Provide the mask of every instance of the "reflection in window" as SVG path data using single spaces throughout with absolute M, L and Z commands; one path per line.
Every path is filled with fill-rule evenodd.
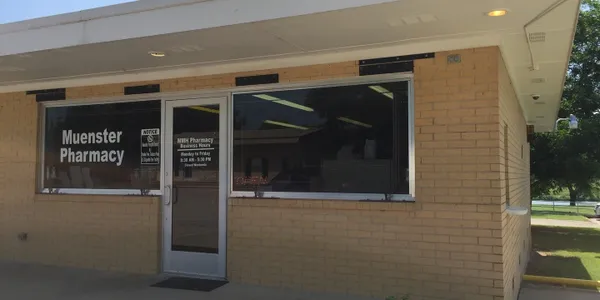
M 58 190 L 65 188 L 92 189 L 126 189 L 155 190 L 160 188 L 160 156 L 161 100 L 150 101 L 55 107 L 45 108 L 44 163 L 43 188 Z
M 314 192 L 409 194 L 408 171 L 408 81 L 397 82 L 252 93 L 234 95 L 234 148 L 233 152 L 234 190 L 239 191 Z

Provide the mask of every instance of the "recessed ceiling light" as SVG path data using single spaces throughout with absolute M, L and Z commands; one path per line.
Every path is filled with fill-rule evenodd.
M 369 86 L 369 88 L 393 100 L 394 98 L 393 93 L 383 87 L 378 85 L 373 85 L 375 86 Z
M 338 120 L 352 124 L 368 128 L 372 128 L 373 126 L 369 124 L 364 123 L 356 120 L 345 117 L 338 117 Z
M 220 111 L 217 109 L 213 109 L 201 106 L 191 106 L 193 107 L 189 107 L 189 108 L 201 111 L 212 113 L 219 114 Z
M 308 130 L 309 128 L 307 127 L 296 125 L 284 122 L 275 121 L 271 120 L 265 120 L 264 123 L 274 125 L 290 128 L 298 129 L 303 130 Z
M 165 57 L 166 55 L 166 53 L 165 52 L 157 51 L 151 51 L 147 53 L 150 53 L 148 54 L 154 57 Z
M 503 16 L 507 14 L 507 10 L 505 9 L 496 9 L 498 10 L 493 10 L 488 12 L 487 15 L 491 17 L 496 17 Z
M 253 95 L 253 96 L 264 100 L 271 101 L 278 104 L 283 105 L 302 110 L 310 112 L 313 112 L 314 110 L 313 108 L 298 104 L 297 103 L 285 100 L 272 96 L 265 94 L 259 94 L 257 95 Z

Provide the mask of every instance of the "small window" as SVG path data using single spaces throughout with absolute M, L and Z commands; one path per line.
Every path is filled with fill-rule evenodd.
M 46 192 L 59 192 L 70 189 L 101 190 L 158 190 L 160 186 L 160 153 L 161 101 L 151 101 L 55 107 L 45 107 L 43 159 L 42 189 Z
M 407 81 L 287 90 L 282 91 L 235 94 L 233 98 L 234 122 L 233 174 L 234 178 L 233 191 L 262 191 L 296 193 L 346 193 L 369 194 L 409 194 L 409 98 Z M 247 179 L 257 176 L 262 177 L 260 181 Z

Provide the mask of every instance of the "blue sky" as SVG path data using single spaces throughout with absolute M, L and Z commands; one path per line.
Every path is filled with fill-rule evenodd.
M 93 8 L 128 2 L 132 2 L 134 0 L 0 0 L 0 24 L 13 22 L 53 15 L 78 11 Z

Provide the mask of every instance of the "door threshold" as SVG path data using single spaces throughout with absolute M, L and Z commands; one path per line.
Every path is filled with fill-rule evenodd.
M 229 283 L 229 281 L 223 280 L 207 279 L 194 277 L 172 276 L 174 277 L 169 277 L 151 285 L 150 287 L 175 289 L 196 291 L 203 292 L 211 292 Z
M 200 279 L 215 280 L 228 281 L 227 277 L 222 277 L 214 275 L 197 274 L 191 273 L 187 273 L 171 272 L 165 271 L 160 274 L 160 276 L 169 277 L 180 277 L 189 278 Z

